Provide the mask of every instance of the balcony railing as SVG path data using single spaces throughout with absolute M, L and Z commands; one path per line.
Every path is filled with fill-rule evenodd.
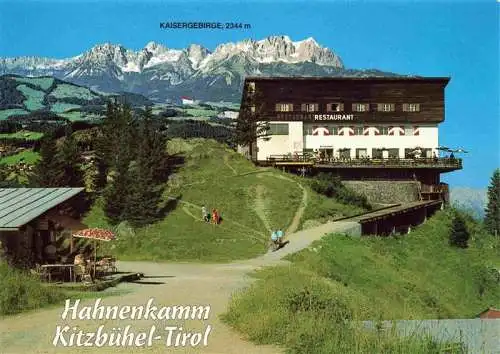
M 462 169 L 462 160 L 454 158 L 414 158 L 410 159 L 390 158 L 359 158 L 355 159 L 347 158 L 320 158 L 308 155 L 298 154 L 292 155 L 271 155 L 267 158 L 267 162 L 298 163 L 310 163 L 324 165 L 343 167 L 418 167 L 451 168 Z
M 447 193 L 449 192 L 449 188 L 447 184 L 443 183 L 442 183 L 438 185 L 428 185 L 422 184 L 421 187 L 421 193 Z

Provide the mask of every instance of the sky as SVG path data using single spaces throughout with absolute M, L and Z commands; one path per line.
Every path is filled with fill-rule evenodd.
M 321 46 L 329 48 L 340 56 L 346 68 L 359 69 L 373 68 L 403 74 L 426 76 L 450 76 L 451 80 L 446 89 L 445 98 L 445 122 L 440 125 L 439 143 L 446 146 L 465 149 L 463 170 L 445 174 L 442 179 L 451 185 L 485 189 L 494 169 L 500 167 L 499 80 L 499 4 L 492 1 L 306 1 L 177 1 L 146 0 L 141 2 L 101 0 L 75 1 L 0 1 L 0 57 L 25 56 L 41 56 L 59 58 L 75 56 L 99 43 L 110 42 L 137 50 L 142 48 L 151 40 L 176 49 L 184 48 L 193 43 L 201 44 L 212 51 L 220 43 L 240 41 L 249 38 L 259 40 L 271 35 L 287 35 L 295 42 L 312 36 Z M 178 21 L 227 22 L 249 24 L 251 28 L 227 30 L 200 29 L 194 30 L 160 29 L 160 22 L 174 22 Z

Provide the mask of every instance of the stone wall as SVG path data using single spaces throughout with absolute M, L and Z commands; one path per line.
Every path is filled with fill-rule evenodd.
M 368 199 L 370 203 L 383 204 L 393 204 L 413 202 L 419 200 L 419 182 L 413 181 L 343 181 L 343 184 L 347 187 L 357 192 L 365 195 Z
M 389 321 L 383 321 L 381 325 L 369 320 L 362 323 L 367 330 L 373 330 L 376 328 L 381 328 L 386 331 L 390 331 L 394 326 L 399 335 L 404 337 L 411 336 L 431 336 L 435 341 L 442 342 L 463 343 L 467 348 L 466 352 L 471 354 L 480 353 L 499 353 L 500 341 L 498 334 L 500 331 L 500 321 L 496 319 L 446 319 L 442 320 L 402 320 L 393 322 Z

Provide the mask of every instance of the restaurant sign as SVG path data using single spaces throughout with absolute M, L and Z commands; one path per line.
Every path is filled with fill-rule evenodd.
M 317 121 L 333 121 L 337 120 L 346 121 L 354 120 L 354 115 L 352 114 L 314 114 L 314 120 Z
M 286 112 L 284 113 L 278 113 L 274 119 L 272 118 L 269 120 L 280 121 L 354 121 L 354 114 L 327 114 L 305 113 L 300 113 Z

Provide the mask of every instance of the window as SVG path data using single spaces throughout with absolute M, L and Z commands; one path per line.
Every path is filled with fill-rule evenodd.
M 250 108 L 251 113 L 255 113 L 256 107 L 255 109 L 255 105 L 251 105 Z
M 367 156 L 367 149 L 365 148 L 359 148 L 357 149 L 356 150 L 356 158 L 366 158 Z
M 393 104 L 385 103 L 381 103 L 377 105 L 377 110 L 381 112 L 393 112 L 395 109 L 395 105 Z
M 319 105 L 316 103 L 306 103 L 301 105 L 301 111 L 306 112 L 317 112 L 319 108 Z
M 344 105 L 341 103 L 328 103 L 327 106 L 327 111 L 330 112 L 342 112 L 344 109 Z
M 268 135 L 288 135 L 289 133 L 289 127 L 288 123 L 271 123 L 273 124 L 269 124 L 270 130 L 269 128 Z
M 414 154 L 415 148 L 405 148 L 405 159 L 409 159 L 414 157 Z
M 395 148 L 391 148 L 389 149 L 388 150 L 388 157 L 391 158 L 399 158 L 399 149 Z
M 354 127 L 354 135 L 363 135 L 364 131 L 364 127 L 360 126 L 356 127 Z
M 308 125 L 304 125 L 303 128 L 303 135 L 312 135 L 313 127 L 314 126 Z
M 413 128 L 411 127 L 405 127 L 405 129 L 403 130 L 405 130 L 404 134 L 407 136 L 412 136 L 413 134 Z
M 249 82 L 248 85 L 248 92 L 251 93 L 255 93 L 255 82 Z
M 419 112 L 420 110 L 420 104 L 411 103 L 411 104 L 406 103 L 404 104 L 403 105 L 403 111 L 406 112 Z
M 352 104 L 352 111 L 355 112 L 365 112 L 369 111 L 369 104 L 367 103 L 356 103 Z
M 293 111 L 293 104 L 287 103 L 277 103 L 276 106 L 275 110 L 279 112 L 289 112 Z
M 386 127 L 382 126 L 381 127 L 377 127 L 378 131 L 379 131 L 379 135 L 389 135 L 389 127 L 385 126 Z
M 339 158 L 344 159 L 349 159 L 350 157 L 350 149 L 348 148 L 343 148 L 345 149 L 340 149 L 338 150 L 339 154 Z
M 432 149 L 428 148 L 423 148 L 422 151 L 422 156 L 426 158 L 430 158 L 434 157 L 432 155 Z
M 383 150 L 378 148 L 373 148 L 372 151 L 372 158 L 377 159 L 382 159 L 383 157 Z

